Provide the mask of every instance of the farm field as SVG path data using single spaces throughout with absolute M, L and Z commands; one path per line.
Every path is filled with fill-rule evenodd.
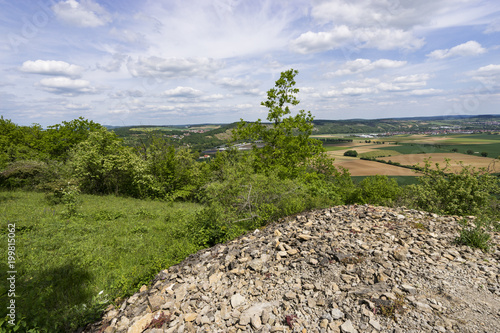
M 397 162 L 403 165 L 411 166 L 419 163 L 423 165 L 425 159 L 430 157 L 433 164 L 437 162 L 444 166 L 445 157 L 451 159 L 451 166 L 454 171 L 461 169 L 458 161 L 462 161 L 464 165 L 471 165 L 477 168 L 489 168 L 492 173 L 500 173 L 500 161 L 494 159 L 500 156 L 500 135 L 494 134 L 450 135 L 436 136 L 420 135 L 409 135 L 388 137 L 375 139 L 368 143 L 363 140 L 356 140 L 350 143 L 326 146 L 327 154 L 335 159 L 334 164 L 347 168 L 353 176 L 381 175 L 396 176 L 416 176 L 411 170 L 397 166 L 378 163 L 373 161 L 362 161 L 358 158 L 376 158 L 388 161 Z M 354 150 L 359 153 L 357 158 L 343 156 L 347 150 Z M 373 141 L 384 142 L 386 144 L 378 144 Z M 485 153 L 487 157 L 480 156 Z
M 349 160 L 334 161 L 334 165 L 343 167 L 349 170 L 351 176 L 365 176 L 376 175 L 399 176 L 415 176 L 420 175 L 414 171 L 410 169 L 396 166 L 392 165 L 389 165 L 374 161 L 362 160 L 356 158 L 352 158 Z
M 450 159 L 450 167 L 452 171 L 457 171 L 461 169 L 460 160 L 465 165 L 471 165 L 477 168 L 486 168 L 491 173 L 495 173 L 500 172 L 500 161 L 492 158 L 456 153 L 432 153 L 430 154 L 408 154 L 389 157 L 381 158 L 382 160 L 387 161 L 397 162 L 403 165 L 414 165 L 419 164 L 423 167 L 425 160 L 430 158 L 430 160 L 433 167 L 437 162 L 442 166 L 444 166 L 446 158 Z

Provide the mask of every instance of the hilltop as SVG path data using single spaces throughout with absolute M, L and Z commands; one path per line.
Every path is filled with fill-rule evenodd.
M 494 247 L 490 254 L 454 244 L 459 227 L 457 216 L 443 216 L 410 209 L 352 205 L 332 207 L 286 218 L 234 240 L 193 254 L 181 263 L 159 273 L 151 283 L 116 307 L 110 306 L 101 321 L 88 327 L 85 332 L 296 332 L 500 332 L 499 233 L 494 234 Z

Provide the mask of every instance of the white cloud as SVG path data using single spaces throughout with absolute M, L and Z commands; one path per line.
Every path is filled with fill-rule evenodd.
M 103 65 L 99 63 L 97 63 L 96 67 L 107 72 L 118 72 L 126 58 L 126 56 L 122 54 L 114 54 L 111 59 L 107 64 Z
M 201 97 L 200 100 L 203 101 L 214 101 L 221 100 L 225 98 L 225 96 L 221 94 L 212 94 L 210 95 Z
M 422 96 L 429 95 L 436 95 L 442 93 L 443 91 L 442 89 L 438 89 L 430 88 L 428 89 L 418 89 L 410 91 L 410 95 Z
M 404 92 L 416 95 L 427 95 L 436 94 L 442 91 L 435 89 L 421 89 L 427 85 L 427 80 L 432 76 L 425 73 L 395 77 L 384 82 L 377 78 L 365 78 L 358 80 L 349 80 L 341 83 L 343 87 L 334 87 L 320 95 L 327 98 L 345 96 L 356 96 L 368 94 L 378 94 L 383 92 L 390 93 L 399 93 Z
M 491 85 L 500 84 L 500 64 L 489 64 L 491 65 L 484 66 L 474 71 L 471 71 L 467 73 L 470 76 L 475 80 L 479 81 L 487 88 L 491 90 L 492 89 Z
M 302 34 L 297 38 L 291 42 L 290 46 L 292 51 L 303 54 L 320 52 L 342 48 L 375 48 L 381 50 L 403 49 L 412 50 L 420 48 L 424 43 L 423 39 L 417 38 L 409 31 L 404 31 L 400 29 L 371 27 L 369 28 L 352 28 L 345 25 L 335 26 L 331 31 L 325 32 L 307 32 Z
M 90 110 L 91 108 L 92 107 L 88 104 L 79 104 L 71 103 L 68 103 L 64 104 L 64 106 L 65 109 L 74 110 Z
M 356 96 L 364 94 L 372 93 L 376 93 L 378 91 L 374 88 L 368 87 L 363 88 L 357 87 L 348 87 L 350 88 L 345 88 L 340 92 L 344 95 Z
M 110 35 L 115 37 L 122 41 L 124 41 L 130 43 L 136 43 L 141 44 L 145 42 L 146 38 L 144 34 L 133 31 L 128 29 L 118 30 L 117 28 L 113 27 L 110 31 Z
M 445 59 L 450 57 L 461 56 L 473 56 L 485 53 L 486 49 L 481 46 L 478 42 L 474 41 L 468 41 L 468 42 L 458 45 L 449 49 L 442 49 L 436 50 L 426 55 L 431 58 L 438 59 Z
M 82 0 L 79 2 L 75 0 L 68 0 L 66 1 L 57 3 L 52 8 L 55 14 L 59 19 L 68 24 L 80 27 L 95 27 L 102 26 L 110 22 L 111 22 L 111 17 L 103 7 L 91 0 Z
M 117 91 L 108 95 L 110 98 L 117 99 L 121 99 L 129 97 L 143 97 L 144 95 L 144 93 L 142 91 L 138 90 L 127 90 L 123 91 Z
M 408 91 L 424 87 L 427 85 L 427 81 L 431 76 L 428 74 L 415 74 L 411 75 L 405 76 L 400 76 L 395 78 L 391 81 L 387 82 L 382 82 L 376 86 L 377 88 L 383 91 L 391 92 L 395 92 Z
M 260 83 L 252 81 L 248 78 L 244 79 L 240 79 L 228 77 L 223 77 L 223 78 L 216 80 L 215 83 L 221 86 L 231 89 L 251 89 L 257 87 Z
M 56 77 L 43 79 L 37 84 L 44 90 L 52 93 L 72 96 L 83 94 L 96 93 L 96 89 L 90 85 L 90 81 L 80 79 L 76 79 L 76 80 L 65 77 Z
M 180 77 L 203 76 L 214 73 L 224 66 L 223 62 L 208 58 L 164 58 L 153 56 L 146 58 L 139 58 L 136 62 L 130 58 L 129 59 L 127 66 L 131 75 L 137 77 Z
M 485 31 L 483 32 L 488 33 L 500 32 L 500 19 L 496 19 L 496 20 L 489 24 Z
M 197 97 L 203 94 L 202 91 L 189 87 L 185 87 L 179 86 L 173 89 L 167 90 L 163 93 L 164 96 L 175 97 L 187 97 L 185 98 L 192 97 Z
M 39 60 L 34 61 L 25 61 L 20 68 L 20 71 L 27 73 L 48 75 L 65 76 L 73 78 L 77 78 L 80 77 L 83 70 L 83 67 L 67 63 L 63 61 L 47 60 L 49 61 Z
M 368 0 L 327 0 L 325 1 L 317 1 L 311 11 L 311 15 L 320 23 L 325 24 L 334 22 L 337 24 L 346 24 L 356 26 L 366 26 L 366 25 L 383 27 L 390 26 L 403 29 L 407 29 L 419 24 L 423 24 L 430 21 L 430 14 L 447 5 L 445 0 L 423 0 L 417 1 L 379 0 L 378 1 Z
M 346 62 L 339 70 L 325 74 L 325 77 L 332 77 L 345 75 L 354 74 L 365 72 L 377 69 L 383 69 L 396 68 L 404 66 L 408 62 L 404 61 L 397 61 L 386 59 L 380 59 L 372 62 L 371 60 L 367 59 L 357 59 L 355 60 Z

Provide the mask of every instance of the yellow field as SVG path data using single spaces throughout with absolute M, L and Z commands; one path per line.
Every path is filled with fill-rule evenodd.
M 410 154 L 387 157 L 381 159 L 386 161 L 390 160 L 393 162 L 398 162 L 404 165 L 414 165 L 419 164 L 423 167 L 425 159 L 430 158 L 431 164 L 439 163 L 441 167 L 445 165 L 445 158 L 451 159 L 450 166 L 453 171 L 457 171 L 461 169 L 459 161 L 462 161 L 464 165 L 471 165 L 477 168 L 485 168 L 490 172 L 500 172 L 500 161 L 492 158 L 456 153 L 431 153 L 429 154 Z
M 349 170 L 351 176 L 365 176 L 376 175 L 399 176 L 415 176 L 420 175 L 412 170 L 405 168 L 400 167 L 367 160 L 361 160 L 356 158 L 352 158 L 349 160 L 344 159 L 340 161 L 336 160 L 334 163 L 335 166 L 341 166 Z
M 346 157 L 342 155 L 348 150 L 354 150 L 358 152 L 358 154 L 374 151 L 380 151 L 375 148 L 388 147 L 392 147 L 397 145 L 389 144 L 380 145 L 382 144 L 365 143 L 358 143 L 352 142 L 354 143 L 350 143 L 342 144 L 342 147 L 345 147 L 345 149 L 332 151 L 327 152 L 328 156 L 334 157 L 336 161 L 352 160 L 352 157 Z

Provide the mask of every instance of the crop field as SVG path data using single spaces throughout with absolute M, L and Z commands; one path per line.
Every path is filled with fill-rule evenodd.
M 349 170 L 350 174 L 353 176 L 365 176 L 376 175 L 399 176 L 414 176 L 418 175 L 416 172 L 410 169 L 381 163 L 374 161 L 362 160 L 354 158 L 351 158 L 351 160 L 345 160 L 335 161 L 333 165 L 343 167 Z
M 217 129 L 221 127 L 220 125 L 203 125 L 199 126 L 191 126 L 187 129 L 200 130 L 210 130 Z
M 422 166 L 425 164 L 425 160 L 430 158 L 431 165 L 438 163 L 442 167 L 445 163 L 445 159 L 450 159 L 450 167 L 452 171 L 457 171 L 461 169 L 460 160 L 465 165 L 470 165 L 479 168 L 485 168 L 492 173 L 500 172 L 500 161 L 492 158 L 456 153 L 432 153 L 430 154 L 410 154 L 381 158 L 382 160 L 396 162 L 409 166 L 419 164 Z
M 432 144 L 443 144 L 447 145 L 452 144 L 483 144 L 500 143 L 500 134 L 460 134 L 438 135 L 414 134 L 412 135 L 398 135 L 379 138 L 375 140 L 382 141 L 386 141 L 402 143 L 409 143 Z
M 386 161 L 398 162 L 402 165 L 412 166 L 417 164 L 424 165 L 424 159 L 431 157 L 432 164 L 436 162 L 443 166 L 445 158 L 451 159 L 451 168 L 455 171 L 461 168 L 458 161 L 462 161 L 464 165 L 471 165 L 477 168 L 489 168 L 491 173 L 500 172 L 500 161 L 494 159 L 500 156 L 500 135 L 495 134 L 447 135 L 435 136 L 423 135 L 404 135 L 375 139 L 368 143 L 363 140 L 356 140 L 351 143 L 345 143 L 334 145 L 325 145 L 328 156 L 335 158 L 334 165 L 340 165 L 348 169 L 353 176 L 379 175 L 400 176 L 416 176 L 413 172 L 406 168 L 369 161 L 360 161 L 359 158 L 379 158 Z M 354 150 L 358 152 L 358 158 L 342 156 L 348 150 Z M 374 143 L 378 141 L 385 144 Z M 480 155 L 485 153 L 487 157 Z
M 361 153 L 358 156 L 361 158 L 374 158 L 390 156 L 394 156 L 401 155 L 401 153 L 397 151 L 393 150 L 391 150 L 390 148 L 386 150 L 377 149 L 372 151 Z

